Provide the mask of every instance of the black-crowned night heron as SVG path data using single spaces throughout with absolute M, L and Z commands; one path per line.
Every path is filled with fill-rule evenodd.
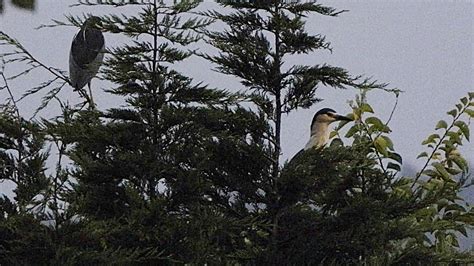
M 69 68 L 71 85 L 73 86 L 75 90 L 81 90 L 87 83 L 90 95 L 92 101 L 92 95 L 90 89 L 90 84 L 91 80 L 97 73 L 101 65 L 104 55 L 105 50 L 104 45 L 105 44 L 104 37 L 100 29 L 102 24 L 100 18 L 95 16 L 90 16 L 83 24 L 79 32 L 74 37 L 71 47 L 69 59 Z
M 324 158 L 317 155 L 328 143 L 330 135 L 330 124 L 334 122 L 343 120 L 348 121 L 353 121 L 351 118 L 337 114 L 333 109 L 327 108 L 323 108 L 314 115 L 311 125 L 310 138 L 304 149 L 300 150 L 284 167 L 279 181 L 279 187 L 281 195 L 280 204 L 285 206 L 289 206 L 299 201 L 303 192 L 308 187 L 314 186 L 316 184 L 313 178 L 309 179 L 307 177 L 314 174 L 314 179 L 319 177 L 318 167 L 326 167 L 326 161 L 321 159 Z M 319 158 L 323 161 L 317 161 L 311 162 L 303 155 L 313 153 L 314 157 L 308 158 L 311 160 Z M 313 165 L 308 168 L 309 163 Z M 315 168 L 311 167 L 313 166 L 318 166 Z
M 311 125 L 310 138 L 304 149 L 307 150 L 313 148 L 317 148 L 324 147 L 327 143 L 329 139 L 330 133 L 330 129 L 329 127 L 332 122 L 344 120 L 346 121 L 350 121 L 354 120 L 348 117 L 337 114 L 333 109 L 327 108 L 323 108 L 316 113 L 313 118 Z
M 310 138 L 305 147 L 301 150 L 291 159 L 289 163 L 290 165 L 298 162 L 302 155 L 308 150 L 312 149 L 316 149 L 325 147 L 329 140 L 330 134 L 330 124 L 334 122 L 343 120 L 347 121 L 351 121 L 354 119 L 337 114 L 333 109 L 327 108 L 323 108 L 316 113 L 313 118 L 310 129 Z

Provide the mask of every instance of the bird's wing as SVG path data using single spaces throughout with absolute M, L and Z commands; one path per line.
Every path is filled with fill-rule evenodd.
M 82 68 L 86 68 L 89 64 L 94 63 L 101 63 L 96 61 L 102 55 L 102 51 L 104 47 L 104 39 L 103 34 L 99 30 L 93 29 L 85 30 L 81 29 L 78 34 L 74 37 L 71 47 L 71 54 L 75 62 L 78 66 Z
M 287 165 L 288 168 L 292 167 L 296 167 L 297 165 L 301 163 L 300 161 L 302 157 L 305 152 L 305 150 L 303 149 L 301 150 L 291 158 Z

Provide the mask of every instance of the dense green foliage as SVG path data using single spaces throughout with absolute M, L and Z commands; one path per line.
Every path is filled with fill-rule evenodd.
M 70 82 L 64 72 L 41 63 L 14 39 L 0 32 L 0 45 L 14 47 L 15 52 L 0 54 L 5 66 L 26 62 L 29 66 L 17 78 L 42 69 L 53 78 L 25 92 L 26 99 L 44 91 L 38 111 L 57 101 L 62 111 L 56 118 L 38 120 L 22 118 L 2 67 L 2 89 L 11 93 L 0 114 L 0 181 L 8 180 L 16 185 L 13 200 L 3 196 L 0 201 L 0 264 L 42 265 L 151 263 L 232 264 L 434 264 L 444 262 L 473 262 L 472 254 L 459 252 L 458 238 L 474 225 L 474 210 L 459 195 L 471 180 L 467 162 L 457 150 L 469 137 L 469 119 L 474 117 L 474 93 L 469 93 L 450 113 L 452 122 L 440 121 L 435 128 L 439 134 L 430 135 L 423 143 L 428 149 L 418 157 L 427 159 L 425 165 L 414 177 L 400 176 L 402 160 L 389 137 L 390 126 L 375 116 L 365 96 L 372 90 L 383 90 L 397 98 L 399 91 L 357 76 L 352 76 L 344 69 L 321 63 L 313 66 L 289 65 L 285 61 L 295 54 L 306 54 L 332 48 L 323 36 L 305 32 L 305 18 L 314 15 L 337 16 L 343 12 L 315 3 L 271 0 L 245 3 L 224 1 L 225 13 L 214 11 L 192 12 L 199 2 L 184 1 L 168 6 L 158 1 L 134 3 L 142 8 L 133 16 L 121 16 L 120 12 L 127 4 L 111 1 L 96 4 L 83 0 L 82 5 L 115 5 L 118 13 L 101 17 L 104 30 L 111 34 L 118 34 L 131 38 L 129 43 L 110 48 L 100 75 L 116 85 L 106 91 L 124 99 L 123 106 L 105 110 L 90 104 L 84 91 L 77 91 L 85 101 L 74 106 L 56 96 Z M 336 141 L 329 147 L 301 152 L 288 162 L 280 164 L 282 115 L 312 106 L 319 101 L 317 90 L 325 87 L 359 89 L 361 94 L 351 103 L 353 124 L 341 123 L 333 135 L 339 135 L 344 129 L 346 146 Z M 218 72 L 239 78 L 245 89 L 237 93 L 208 87 L 176 71 L 172 65 L 197 54 L 214 64 Z M 218 51 L 206 54 L 185 48 L 203 39 Z M 56 26 L 71 24 L 79 26 L 86 17 L 70 17 L 67 22 L 56 21 Z M 212 31 L 207 27 L 214 22 L 225 23 L 225 30 Z

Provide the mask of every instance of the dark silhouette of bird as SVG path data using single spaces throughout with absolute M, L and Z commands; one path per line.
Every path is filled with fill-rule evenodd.
M 97 73 L 102 63 L 105 50 L 105 42 L 104 37 L 100 29 L 101 29 L 102 23 L 100 18 L 95 16 L 91 16 L 84 22 L 79 32 L 75 36 L 72 42 L 69 59 L 69 65 L 70 81 L 74 90 L 81 90 L 87 83 L 89 90 L 91 102 L 92 100 L 92 93 L 90 87 L 91 80 Z

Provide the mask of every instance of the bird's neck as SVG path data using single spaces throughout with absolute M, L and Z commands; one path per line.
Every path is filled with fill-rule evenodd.
M 313 148 L 318 148 L 323 146 L 328 142 L 330 133 L 329 127 L 329 123 L 321 123 L 318 122 L 314 123 L 311 129 L 310 138 L 304 149 L 307 150 Z

